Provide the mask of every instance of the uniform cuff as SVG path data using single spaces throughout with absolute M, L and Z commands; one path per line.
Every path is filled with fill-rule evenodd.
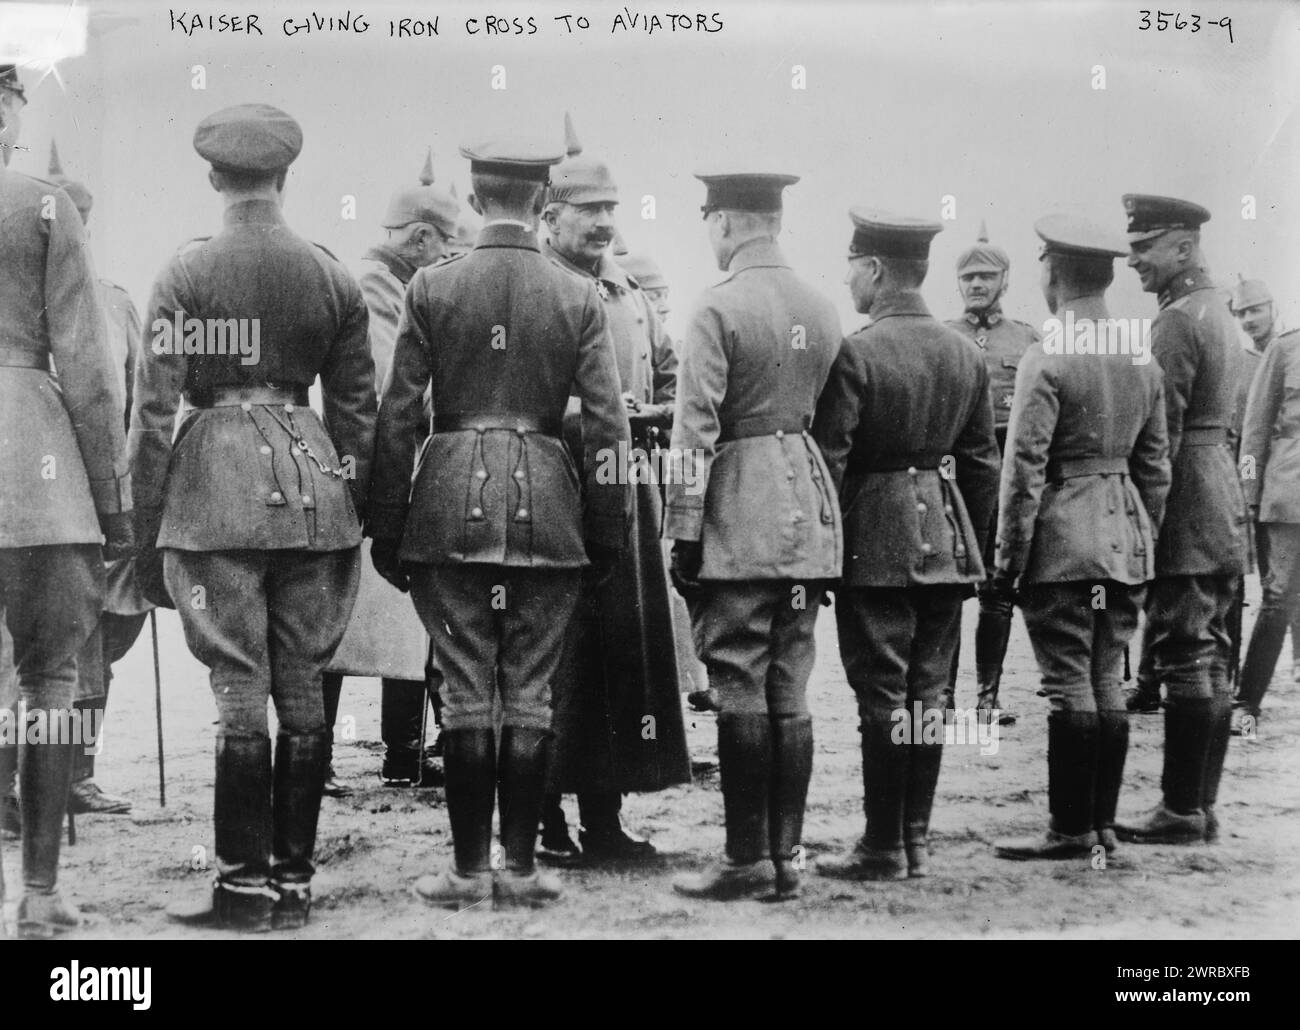
M 673 507 L 669 506 L 666 517 L 664 535 L 669 538 L 677 540 L 698 541 L 702 536 L 703 510 L 699 507 Z
M 133 506 L 131 476 L 128 474 L 107 479 L 90 479 L 89 483 L 95 508 L 99 515 L 108 515 L 131 511 Z

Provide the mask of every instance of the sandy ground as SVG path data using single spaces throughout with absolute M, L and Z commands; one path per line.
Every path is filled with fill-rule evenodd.
M 410 892 L 414 879 L 449 860 L 450 840 L 442 791 L 394 790 L 379 785 L 378 681 L 347 680 L 340 714 L 336 766 L 356 792 L 349 800 L 325 800 L 320 821 L 315 908 L 304 938 L 683 938 L 949 937 L 1216 938 L 1295 937 L 1300 923 L 1300 692 L 1291 682 L 1288 645 L 1267 702 L 1258 741 L 1232 741 L 1219 806 L 1224 838 L 1212 847 L 1123 847 L 1101 870 L 1087 862 L 1011 863 L 994 858 L 990 843 L 1002 835 L 1041 830 L 1046 813 L 1046 702 L 1036 696 L 1037 674 L 1019 618 L 1008 657 L 1003 704 L 1021 715 L 1017 725 L 1002 728 L 996 754 L 982 756 L 976 743 L 947 747 L 932 826 L 932 876 L 926 880 L 859 885 L 811 876 L 803 900 L 777 905 L 751 900 L 723 904 L 691 901 L 673 895 L 670 879 L 721 851 L 723 836 L 713 717 L 687 714 L 696 784 L 626 800 L 625 819 L 661 849 L 660 862 L 636 869 L 568 871 L 568 897 L 548 910 L 494 913 L 487 905 L 456 914 L 427 907 Z M 161 910 L 171 899 L 203 892 L 210 878 L 213 710 L 204 669 L 188 654 L 175 613 L 160 613 L 168 804 L 159 808 L 149 629 L 117 670 L 98 778 L 103 788 L 135 799 L 131 817 L 85 816 L 77 820 L 78 843 L 64 849 L 62 881 L 88 917 L 80 938 L 165 939 L 196 934 L 170 926 Z M 849 846 L 862 831 L 861 792 L 855 708 L 840 665 L 831 612 L 821 612 L 819 655 L 810 690 L 818 743 L 804 840 L 811 860 Z M 1145 809 L 1158 798 L 1163 718 L 1135 715 L 1121 813 Z M 973 602 L 967 606 L 959 706 L 972 705 Z M 8 842 L 4 862 L 11 884 L 18 878 L 16 844 Z M 1250 600 L 1258 600 L 1258 580 L 1250 578 Z

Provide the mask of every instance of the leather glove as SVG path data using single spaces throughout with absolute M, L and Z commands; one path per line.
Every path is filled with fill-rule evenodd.
M 393 538 L 375 538 L 372 543 L 371 554 L 372 564 L 382 578 L 403 593 L 409 592 L 409 580 L 402 568 L 399 556 L 400 540 Z
M 133 557 L 137 551 L 134 529 L 134 511 L 126 511 L 110 514 L 100 514 L 99 519 L 100 528 L 106 538 L 103 547 L 103 559 L 107 561 Z
M 997 568 L 988 578 L 987 591 L 991 596 L 991 600 L 1010 609 L 1015 603 L 1017 594 L 1015 584 L 1019 574 Z
M 673 544 L 670 557 L 669 574 L 675 587 L 684 600 L 689 601 L 699 596 L 702 587 L 698 577 L 702 566 L 702 543 L 698 541 L 675 540 Z

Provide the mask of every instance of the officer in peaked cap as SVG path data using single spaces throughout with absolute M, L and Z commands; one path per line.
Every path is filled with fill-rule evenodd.
M 1264 281 L 1256 279 L 1248 280 L 1240 279 L 1231 289 L 1229 308 L 1253 343 L 1253 352 L 1247 351 L 1248 355 L 1258 359 L 1277 335 L 1276 312 L 1274 299 Z M 1258 361 L 1249 361 L 1248 367 L 1252 370 L 1257 367 Z
M 498 903 L 540 905 L 560 897 L 560 882 L 533 865 L 552 734 L 550 693 L 585 566 L 592 562 L 608 573 L 627 537 L 629 492 L 625 477 L 596 476 L 610 456 L 627 452 L 630 435 L 606 310 L 594 281 L 566 271 L 542 252 L 536 235 L 550 170 L 564 157 L 561 147 L 547 143 L 501 138 L 460 148 L 471 163 L 471 204 L 486 221 L 475 248 L 463 256 L 419 270 L 409 284 L 377 437 L 375 484 L 367 527 L 375 568 L 399 589 L 408 589 L 433 642 L 434 662 L 444 675 L 444 772 L 455 859 L 450 869 L 419 879 L 415 890 L 430 903 L 453 908 L 476 904 L 494 895 Z M 577 398 L 584 450 L 582 495 L 561 435 L 569 397 Z M 497 784 L 505 865 L 494 878 L 489 859 Z M 433 399 L 432 439 L 423 402 L 426 389 Z M 493 709 L 502 711 L 499 750 Z
M 578 794 L 581 857 L 588 862 L 636 860 L 653 854 L 653 845 L 626 833 L 620 819 L 622 793 L 655 791 L 690 780 L 690 766 L 682 717 L 669 584 L 660 535 L 662 509 L 659 476 L 638 475 L 635 481 L 630 541 L 608 579 L 585 582 L 554 685 L 555 735 L 542 840 L 543 853 L 569 859 L 576 857 L 559 799 L 562 793 Z M 645 461 L 667 443 L 676 391 L 677 356 L 645 294 L 612 256 L 618 239 L 615 217 L 619 193 L 608 165 L 580 150 L 569 122 L 569 156 L 552 172 L 550 198 L 542 215 L 547 231 L 543 250 L 563 269 L 594 285 L 605 308 L 634 444 L 628 461 Z M 584 445 L 575 416 L 566 423 L 566 439 L 581 465 Z M 649 738 L 639 730 L 648 716 L 657 731 Z
M 127 472 L 121 407 L 116 402 L 104 320 L 81 221 L 68 195 L 51 184 L 10 171 L 7 166 L 19 138 L 24 92 L 12 65 L 0 66 L 0 290 L 0 440 L 8 441 L 0 450 L 0 617 L 9 632 L 23 715 L 8 710 L 8 732 L 0 735 L 0 785 L 20 778 L 23 829 L 22 896 L 17 908 L 18 931 L 22 937 L 48 937 L 79 926 L 79 912 L 58 890 L 60 839 L 76 752 L 82 745 L 72 713 L 77 677 L 76 656 L 100 617 L 104 590 L 104 558 L 123 558 L 132 552 L 132 484 Z M 51 360 L 58 374 L 57 386 L 51 375 Z M 3 699 L 6 709 L 20 698 Z M 0 873 L 0 901 L 6 887 Z
M 718 745 L 725 808 L 726 842 L 724 862 L 673 883 L 679 894 L 721 900 L 763 892 L 775 883 L 777 899 L 797 896 L 801 889 L 801 835 L 813 753 L 813 729 L 805 694 L 815 655 L 814 628 L 824 585 L 838 576 L 843 557 L 840 515 L 825 462 L 807 430 L 842 336 L 834 306 L 792 271 L 777 241 L 782 225 L 782 192 L 799 177 L 787 174 L 721 171 L 696 175 L 707 185 L 704 213 L 710 245 L 726 278 L 698 299 L 683 342 L 672 450 L 682 455 L 682 475 L 669 477 L 665 535 L 673 540 L 673 580 L 690 607 L 696 649 L 719 700 Z
M 1087 857 L 1098 843 L 1115 850 L 1114 820 L 1128 743 L 1128 717 L 1120 684 L 1123 651 L 1135 630 L 1146 583 L 1154 574 L 1155 543 L 1170 482 L 1162 375 L 1154 363 L 1135 361 L 1130 347 L 1115 349 L 1099 344 L 1093 353 L 1074 353 L 1074 347 L 1030 347 L 1020 364 L 1004 456 L 994 589 L 1009 596 L 1018 580 L 1025 621 L 1041 673 L 1042 693 L 1049 699 L 1048 730 L 1049 827 L 1045 835 L 997 843 L 998 856 L 1014 859 Z M 1043 242 L 1042 293 L 1059 325 L 1100 327 L 1112 324 L 1105 300 L 1115 258 L 1127 256 L 1123 239 L 1072 216 L 1048 215 L 1033 227 Z M 1094 604 L 1100 585 L 1106 604 Z
M 1163 370 L 1172 476 L 1166 516 L 1158 539 L 1155 576 L 1147 597 L 1148 635 L 1157 681 L 1166 687 L 1163 799 L 1145 817 L 1116 823 L 1118 838 L 1141 843 L 1189 843 L 1217 839 L 1218 823 L 1214 809 L 1230 732 L 1232 652 L 1228 620 L 1244 567 L 1246 542 L 1245 509 L 1230 440 L 1244 358 L 1235 324 L 1204 267 L 1199 230 L 1211 217 L 1206 208 L 1186 200 L 1142 194 L 1124 195 L 1130 253 L 1128 264 L 1137 272 L 1144 290 L 1157 295 L 1160 311 L 1151 329 L 1151 353 Z
M 410 602 L 380 577 L 368 559 L 369 545 L 363 545 L 362 571 L 356 604 L 347 630 L 324 676 L 326 724 L 334 726 L 344 675 L 381 678 L 381 733 L 385 749 L 380 777 L 387 786 L 437 786 L 441 781 L 440 771 L 420 753 L 425 714 L 428 637 Z M 380 221 L 386 236 L 364 254 L 357 277 L 369 314 L 369 342 L 375 363 L 377 388 L 381 395 L 392 360 L 407 285 L 418 269 L 442 260 L 457 230 L 460 205 L 448 190 L 434 183 L 431 149 L 419 176 L 419 184 L 395 190 Z M 339 797 L 349 792 L 331 773 L 325 793 Z
M 163 268 L 152 289 L 146 324 L 171 327 L 183 319 L 207 328 L 201 357 L 190 356 L 190 332 L 160 335 L 141 353 L 129 440 L 132 467 L 140 481 L 140 537 L 163 554 L 165 593 L 176 603 L 191 651 L 208 666 L 218 717 L 214 816 L 217 871 L 215 886 L 199 903 L 169 908 L 173 919 L 252 931 L 301 928 L 309 918 L 315 838 L 331 735 L 324 718 L 322 672 L 345 630 L 357 591 L 360 546 L 377 408 L 365 302 L 355 280 L 329 252 L 291 232 L 280 211 L 287 168 L 302 148 L 302 132 L 289 114 L 263 103 L 218 110 L 198 124 L 194 148 L 211 166 L 208 179 L 224 200 L 224 223 L 218 235 L 185 244 Z M 307 404 L 308 387 L 320 377 L 327 424 Z M 275 705 L 279 725 L 273 756 L 267 717 L 268 695 Z M 183 398 L 187 405 L 178 445 L 173 443 L 173 426 Z M 231 337 L 230 319 L 238 321 L 239 347 Z
M 995 512 L 999 463 L 986 362 L 967 337 L 933 319 L 921 295 L 931 241 L 942 227 L 939 223 L 854 208 L 847 281 L 857 311 L 871 316 L 872 324 L 845 338 L 816 411 L 813 434 L 826 457 L 845 517 L 845 564 L 835 606 L 842 660 L 859 705 L 866 831 L 850 855 L 818 864 L 825 874 L 853 879 L 891 879 L 926 876 L 928 829 L 944 746 L 923 732 L 923 720 L 943 718 L 964 599 L 986 577 L 982 557 Z M 897 741 L 899 713 L 904 713 L 901 744 Z
M 977 242 L 962 253 L 957 263 L 958 287 L 965 306 L 964 316 L 946 323 L 974 341 L 981 351 L 989 371 L 996 434 L 1000 450 L 1004 451 L 1017 368 L 1024 353 L 1040 339 L 1037 330 L 1029 324 L 1004 316 L 1000 303 L 1009 285 L 1010 260 L 1004 249 L 989 242 L 987 227 L 982 222 Z M 980 608 L 975 637 L 975 658 L 978 697 L 977 706 L 980 710 L 998 711 L 1002 667 L 1010 635 L 1012 611 L 1005 599 L 994 598 L 986 583 L 977 587 Z M 984 557 L 986 571 L 991 572 L 996 531 L 991 528 Z M 999 722 L 1004 725 L 1014 723 L 1015 715 L 1000 711 Z M 955 659 L 952 686 L 955 695 L 957 664 Z

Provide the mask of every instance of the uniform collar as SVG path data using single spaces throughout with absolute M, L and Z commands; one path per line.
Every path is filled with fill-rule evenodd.
M 894 292 L 883 294 L 876 299 L 869 312 L 873 324 L 887 317 L 912 315 L 930 317 L 930 312 L 919 290 L 899 290 Z
M 502 221 L 489 223 L 481 230 L 474 249 L 502 247 L 509 248 L 527 249 L 540 252 L 536 234 L 532 229 L 520 223 Z
M 999 324 L 1004 318 L 999 304 L 995 304 L 979 314 L 967 311 L 964 315 L 966 322 L 973 327 L 991 328 Z
M 756 267 L 789 267 L 778 242 L 773 237 L 756 237 L 741 244 L 733 254 L 728 268 L 729 278 L 745 270 Z
M 618 290 L 629 290 L 633 288 L 625 271 L 613 259 L 608 249 L 602 252 L 596 268 L 593 272 L 571 261 L 556 248 L 549 238 L 546 243 L 546 251 L 557 263 L 581 276 L 594 279 Z
M 1109 315 L 1103 294 L 1097 294 L 1077 297 L 1061 303 L 1056 318 L 1064 319 L 1066 312 L 1071 312 L 1073 317 L 1076 322 L 1084 320 L 1099 321 L 1109 319 Z
M 1175 275 L 1158 294 L 1158 304 L 1162 310 L 1182 297 L 1197 290 L 1213 288 L 1213 283 L 1208 274 L 1203 269 L 1189 269 Z
M 224 224 L 230 226 L 261 223 L 266 224 L 283 224 L 284 220 L 281 206 L 274 201 L 262 199 L 253 199 L 236 202 L 225 209 Z
M 367 251 L 363 258 L 382 263 L 392 275 L 404 284 L 409 284 L 418 267 L 385 244 L 380 244 Z

